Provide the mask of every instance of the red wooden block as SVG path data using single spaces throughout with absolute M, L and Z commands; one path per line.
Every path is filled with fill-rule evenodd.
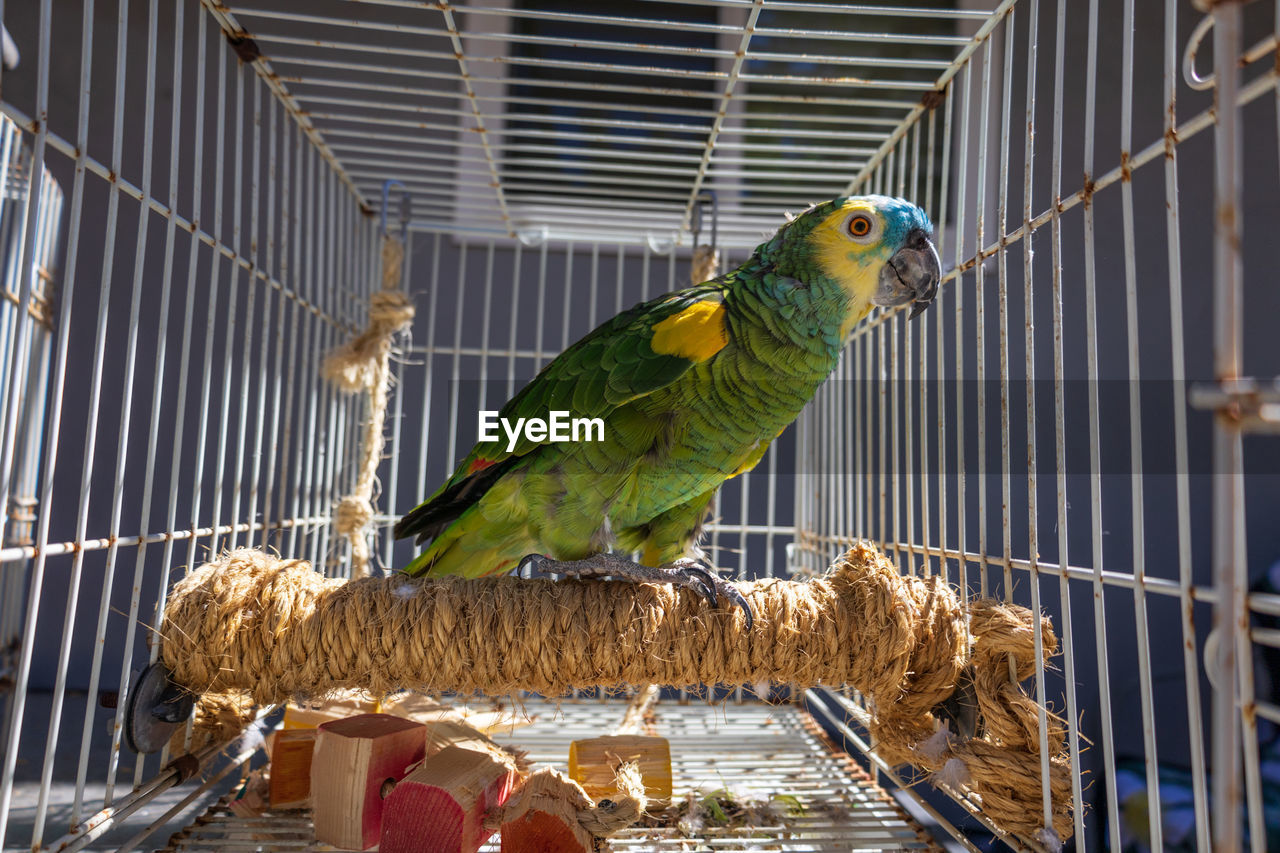
M 311 793 L 316 840 L 344 849 L 364 850 L 378 843 L 384 810 L 384 788 L 404 778 L 408 768 L 423 758 L 425 751 L 425 727 L 419 723 L 384 714 L 365 714 L 325 723 L 318 727 L 311 767 Z
M 430 757 L 395 786 L 385 803 L 379 853 L 475 853 L 494 831 L 484 827 L 484 816 L 488 810 L 504 803 L 512 790 L 517 775 L 513 763 L 501 755 L 488 751 L 475 751 L 453 745 Z

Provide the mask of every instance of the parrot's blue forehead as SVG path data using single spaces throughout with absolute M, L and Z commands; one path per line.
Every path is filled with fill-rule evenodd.
M 784 262 L 789 253 L 810 251 L 810 238 L 818 227 L 828 221 L 835 223 L 834 215 L 847 208 L 874 209 L 883 223 L 883 232 L 877 243 L 878 249 L 890 253 L 905 245 L 912 231 L 919 229 L 932 237 L 933 227 L 928 216 L 922 209 L 906 199 L 880 195 L 862 195 L 837 197 L 813 206 L 780 228 L 772 239 L 757 247 L 757 255 L 771 263 Z
M 931 235 L 933 231 L 933 226 L 924 210 L 906 199 L 880 195 L 868 195 L 835 198 L 831 203 L 839 208 L 851 200 L 857 199 L 873 204 L 881 213 L 885 221 L 887 242 L 904 239 L 907 233 L 914 229 L 920 229 Z

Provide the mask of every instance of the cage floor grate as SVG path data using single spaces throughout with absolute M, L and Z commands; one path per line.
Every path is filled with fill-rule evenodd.
M 934 849 L 926 834 L 856 764 L 829 744 L 806 712 L 793 705 L 736 704 L 720 705 L 662 703 L 657 707 L 655 731 L 671 741 L 675 802 L 684 799 L 692 790 L 707 794 L 726 789 L 740 802 L 783 795 L 803 809 L 779 809 L 776 819 L 761 825 L 730 827 L 707 822 L 695 832 L 674 826 L 634 827 L 613 838 L 607 849 L 615 851 L 661 850 L 684 851 L 826 851 Z M 232 814 L 225 796 L 182 832 L 172 838 L 166 851 L 225 850 L 328 850 L 313 841 L 309 813 L 297 810 L 247 819 Z M 625 702 L 581 700 L 560 702 L 526 701 L 522 707 L 532 723 L 495 735 L 496 740 L 521 747 L 533 761 L 565 770 L 570 741 L 604 734 L 621 717 Z M 482 851 L 499 851 L 497 835 Z

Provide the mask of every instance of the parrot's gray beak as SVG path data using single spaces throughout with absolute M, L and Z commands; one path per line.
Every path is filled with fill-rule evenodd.
M 940 260 L 927 232 L 915 228 L 909 235 L 905 243 L 889 260 L 880 272 L 878 290 L 872 301 L 880 306 L 896 306 L 914 303 L 909 317 L 914 318 L 924 311 L 933 301 L 941 275 Z

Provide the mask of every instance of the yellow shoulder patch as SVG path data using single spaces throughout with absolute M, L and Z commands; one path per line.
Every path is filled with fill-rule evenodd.
M 655 353 L 682 357 L 695 362 L 705 361 L 723 348 L 728 342 L 725 321 L 725 310 L 722 302 L 697 302 L 682 311 L 654 325 L 650 346 Z

